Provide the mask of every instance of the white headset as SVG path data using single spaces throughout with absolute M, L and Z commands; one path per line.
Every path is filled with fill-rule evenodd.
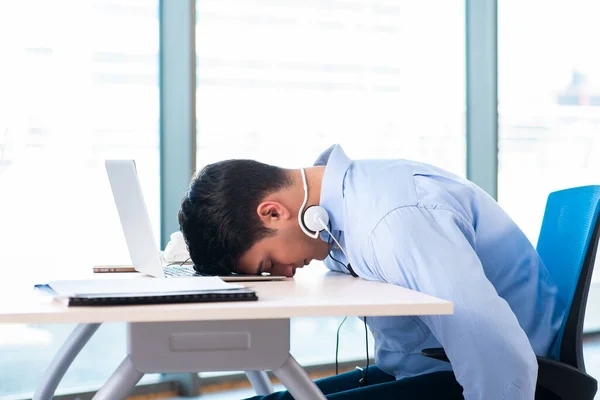
M 301 168 L 300 171 L 302 176 L 304 191 L 304 199 L 298 214 L 298 220 L 300 227 L 305 234 L 313 239 L 317 239 L 321 231 L 325 230 L 341 250 L 348 261 L 350 260 L 347 254 L 335 237 L 328 229 L 329 219 L 328 212 L 322 206 L 311 206 L 304 210 L 308 200 L 308 188 L 306 176 L 304 169 Z

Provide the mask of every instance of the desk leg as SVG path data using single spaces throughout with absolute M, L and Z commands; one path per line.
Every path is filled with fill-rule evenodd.
M 109 379 L 96 394 L 93 398 L 93 400 L 122 400 L 126 399 L 132 391 L 134 387 L 142 377 L 144 373 L 138 371 L 134 366 L 129 356 L 127 356 Z
M 279 379 L 280 379 L 282 383 L 296 400 L 326 400 L 325 396 L 310 378 L 302 367 L 297 362 L 291 354 L 290 354 L 285 363 L 280 367 L 272 370 Z
M 246 375 L 255 391 L 257 395 L 267 395 L 273 393 L 274 391 L 273 387 L 267 374 L 265 371 L 245 371 Z
M 81 350 L 97 330 L 100 325 L 99 323 L 92 324 L 78 324 L 58 351 L 44 375 L 41 382 L 34 393 L 33 400 L 47 400 L 52 399 L 57 387 L 70 365 Z

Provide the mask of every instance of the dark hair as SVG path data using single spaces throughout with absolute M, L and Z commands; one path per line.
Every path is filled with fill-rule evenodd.
M 202 169 L 192 181 L 188 191 L 182 201 L 178 217 L 180 229 L 185 239 L 195 270 L 200 273 L 214 275 L 228 275 L 237 271 L 237 263 L 242 255 L 261 239 L 274 234 L 274 231 L 264 226 L 256 212 L 259 203 L 269 194 L 293 184 L 284 169 L 251 160 L 227 160 L 208 165 Z

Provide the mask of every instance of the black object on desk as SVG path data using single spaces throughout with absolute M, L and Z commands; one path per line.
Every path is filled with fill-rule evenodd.
M 156 279 L 151 278 L 100 280 L 76 280 L 58 281 L 35 285 L 35 289 L 51 296 L 58 301 L 69 306 L 99 306 L 184 303 L 217 302 L 244 301 L 257 301 L 258 297 L 255 291 L 240 284 L 233 284 L 225 282 L 215 277 L 195 277 L 191 278 Z

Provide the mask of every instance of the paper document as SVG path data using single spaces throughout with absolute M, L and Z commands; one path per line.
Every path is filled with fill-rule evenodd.
M 241 284 L 234 284 L 225 282 L 218 277 L 180 277 L 182 278 L 162 279 L 152 279 L 148 278 L 130 279 L 98 279 L 76 280 L 65 280 L 49 282 L 48 284 L 56 293 L 65 296 L 136 294 L 177 293 L 185 293 L 223 290 L 244 288 L 245 286 Z

